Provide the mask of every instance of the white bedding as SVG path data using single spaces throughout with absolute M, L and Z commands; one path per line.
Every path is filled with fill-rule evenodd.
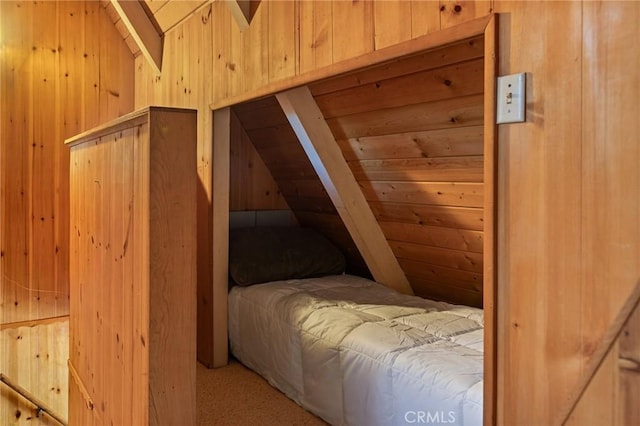
M 400 294 L 372 281 L 348 275 L 341 275 L 312 279 L 283 281 L 246 287 L 234 287 L 229 296 L 229 335 L 233 354 L 243 363 L 257 372 L 299 404 L 333 425 L 392 425 L 415 424 L 482 425 L 483 318 L 481 309 L 448 304 Z

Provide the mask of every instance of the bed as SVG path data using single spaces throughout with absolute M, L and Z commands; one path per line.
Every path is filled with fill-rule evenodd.
M 232 287 L 229 296 L 229 336 L 232 353 L 238 360 L 264 377 L 271 384 L 303 407 L 333 425 L 386 425 L 419 424 L 482 425 L 483 317 L 481 309 L 427 300 L 419 297 L 403 295 L 368 279 L 345 274 L 332 273 L 327 276 L 314 270 L 311 277 L 299 277 L 262 283 L 254 282 Z M 268 245 L 268 255 L 272 257 L 278 252 L 272 241 L 256 250 L 261 253 Z M 230 259 L 237 255 L 233 242 L 230 246 Z M 252 269 L 243 264 L 239 270 Z M 295 258 L 290 251 L 285 258 Z

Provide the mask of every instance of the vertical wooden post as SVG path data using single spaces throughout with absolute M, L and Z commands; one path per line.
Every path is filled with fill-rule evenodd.
M 497 206 L 496 202 L 497 188 L 497 161 L 496 103 L 495 95 L 496 89 L 497 43 L 496 19 L 494 15 L 488 23 L 485 30 L 484 45 L 484 182 L 484 200 L 483 213 L 484 228 L 483 251 L 483 304 L 485 325 L 484 332 L 484 395 L 483 420 L 485 425 L 491 425 L 496 424 L 497 380 L 497 316 L 496 261 L 497 257 L 496 242 L 496 218 Z
M 213 337 L 213 352 L 212 367 L 218 367 L 226 365 L 228 361 L 227 300 L 228 284 L 228 247 L 229 225 L 229 196 L 231 117 L 231 111 L 228 107 L 213 112 L 213 147 L 212 170 L 213 177 L 212 198 L 212 205 L 213 219 L 212 223 L 213 245 L 213 258 L 212 262 L 213 270 L 213 298 L 212 303 Z

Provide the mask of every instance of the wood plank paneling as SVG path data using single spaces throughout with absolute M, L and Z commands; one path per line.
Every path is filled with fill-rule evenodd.
M 486 15 L 492 5 L 500 14 L 500 74 L 525 71 L 529 73 L 527 123 L 500 127 L 500 199 L 499 280 L 501 308 L 500 331 L 507 339 L 501 343 L 499 354 L 510 365 L 500 364 L 500 403 L 497 420 L 500 424 L 537 423 L 549 425 L 556 402 L 576 378 L 584 357 L 581 342 L 563 337 L 581 335 L 588 343 L 598 338 L 597 333 L 575 320 L 575 308 L 586 285 L 601 292 L 583 312 L 596 312 L 598 329 L 607 319 L 597 314 L 604 304 L 617 304 L 618 286 L 597 282 L 588 284 L 581 282 L 583 273 L 576 273 L 576 261 L 595 268 L 598 263 L 584 254 L 594 249 L 593 259 L 606 259 L 599 268 L 613 271 L 634 270 L 617 267 L 613 255 L 633 256 L 637 244 L 612 246 L 599 251 L 591 241 L 624 242 L 621 231 L 634 236 L 636 222 L 617 212 L 614 235 L 610 241 L 604 223 L 609 202 L 615 211 L 626 201 L 633 205 L 634 197 L 619 194 L 613 188 L 627 188 L 636 175 L 625 165 L 634 158 L 633 151 L 625 156 L 618 176 L 615 172 L 619 147 L 635 147 L 624 138 L 637 136 L 636 120 L 629 122 L 626 114 L 637 114 L 637 106 L 619 102 L 616 90 L 624 96 L 634 96 L 633 84 L 621 92 L 616 85 L 629 81 L 627 67 L 635 64 L 635 51 L 621 46 L 635 46 L 635 2 L 546 2 L 542 4 L 516 1 L 476 2 L 436 2 L 412 1 L 411 6 L 412 37 L 416 37 L 442 28 L 446 31 L 474 16 Z M 350 25 L 363 18 L 351 19 L 342 12 L 335 18 L 334 2 L 301 2 L 299 70 L 324 73 L 316 67 L 333 63 L 345 55 L 333 50 L 345 50 L 345 39 L 363 43 Z M 203 49 L 212 53 L 216 65 L 202 75 L 206 81 L 211 69 L 213 89 L 207 95 L 212 103 L 239 95 L 242 89 L 233 76 L 243 72 L 220 46 L 229 43 L 230 17 L 220 2 L 213 2 L 212 45 Z M 471 209 L 424 206 L 376 203 L 383 213 L 407 221 L 461 222 L 461 226 L 481 225 L 481 214 Z M 603 136 L 581 126 L 587 122 L 574 114 L 581 109 L 583 99 L 593 99 L 584 115 L 599 128 L 611 123 Z M 582 157 L 591 170 L 602 165 L 597 177 L 582 185 L 584 171 L 575 168 Z M 583 246 L 570 243 L 580 239 L 576 227 L 592 229 Z M 610 55 L 609 64 L 591 72 L 593 59 L 604 58 L 605 52 Z M 576 149 L 588 135 L 591 141 L 582 153 Z M 517 297 L 519 305 L 513 309 L 506 309 L 511 297 Z M 382 17 L 368 14 L 373 29 Z M 534 345 L 545 350 L 532 353 L 530 336 L 534 337 Z M 374 46 L 375 32 L 369 32 L 368 45 Z M 166 48 L 190 50 L 183 43 Z M 625 113 L 614 112 L 614 104 L 624 108 Z M 629 129 L 623 136 L 614 133 L 620 129 Z M 577 193 L 585 193 L 584 202 L 579 202 Z M 590 226 L 579 224 L 588 215 Z M 587 355 L 593 346 L 584 344 Z M 597 118 L 607 109 L 607 118 Z M 459 3 L 462 9 L 456 14 L 455 5 Z M 600 148 L 594 149 L 595 140 L 600 141 Z M 511 341 L 513 335 L 527 335 Z M 592 198 L 598 200 L 591 211 Z M 611 72 L 614 78 L 603 78 Z M 600 156 L 607 144 L 606 155 Z M 314 43 L 315 50 L 306 49 Z
M 327 123 L 322 117 L 322 113 L 307 86 L 277 94 L 276 98 L 295 132 L 308 158 L 330 197 L 346 227 L 366 262 L 375 280 L 404 294 L 413 294 L 411 287 L 397 261 L 387 244 L 383 234 L 342 154 Z
M 382 221 L 425 225 L 440 226 L 458 229 L 463 229 L 481 231 L 484 229 L 483 212 L 481 208 L 473 208 L 420 204 L 380 202 L 375 202 L 371 201 L 370 205 L 378 220 Z
M 457 303 L 469 306 L 480 306 L 482 303 L 482 293 L 475 291 L 453 286 L 443 286 L 440 280 L 436 281 L 432 281 L 426 278 L 408 275 L 415 290 L 416 295 L 433 300 L 437 300 L 448 301 L 453 299 L 458 301 Z
M 482 273 L 482 268 L 483 260 L 481 254 L 428 246 L 419 244 L 405 242 L 391 241 L 389 243 L 398 258 L 419 261 L 425 261 L 432 264 L 460 270 L 478 273 Z
M 470 60 L 481 58 L 484 54 L 484 42 L 482 37 L 475 36 L 464 40 L 451 43 L 446 46 L 435 46 L 424 51 L 407 56 L 403 56 L 389 60 L 378 66 L 371 68 L 370 67 L 336 75 L 330 75 L 325 78 L 308 84 L 314 96 L 351 88 L 381 80 L 391 79 L 413 73 L 430 70 Z
M 374 43 L 373 2 L 367 1 L 360 1 L 348 2 L 337 0 L 332 0 L 333 12 L 332 28 L 333 38 L 333 62 L 335 63 L 350 58 L 370 52 L 374 50 Z
M 482 124 L 483 108 L 483 98 L 481 94 L 456 98 L 452 98 L 440 101 L 403 106 L 395 108 L 332 118 L 327 120 L 337 139 L 350 138 L 398 133 L 403 133 L 427 130 L 450 128 L 465 126 L 474 126 Z
M 434 226 L 387 222 L 380 222 L 380 225 L 388 240 L 403 241 L 410 242 L 437 247 L 447 248 L 464 251 L 469 251 L 482 254 L 483 240 L 481 231 L 473 231 Z
M 68 314 L 69 277 L 68 178 L 68 150 L 62 143 L 64 138 L 98 122 L 102 118 L 115 116 L 133 108 L 133 59 L 112 24 L 106 11 L 99 2 L 53 2 L 31 3 L 8 1 L 1 4 L 2 73 L 3 110 L 0 141 L 3 196 L 1 204 L 2 286 L 0 293 L 0 323 Z M 11 102 L 11 108 L 6 107 L 4 102 Z
M 455 206 L 460 207 L 472 207 L 481 208 L 483 204 L 482 191 L 483 185 L 478 183 L 428 182 L 393 182 L 361 181 L 360 185 L 368 201 L 374 202 L 378 201 L 396 203 Z
M 411 5 L 411 21 L 412 37 L 414 38 L 435 32 L 441 29 L 440 9 L 440 5 L 438 1 L 434 1 L 412 0 Z
M 480 297 L 483 291 L 483 278 L 482 273 L 473 272 L 436 265 L 426 262 L 400 258 L 399 261 L 408 276 L 413 277 L 433 283 L 438 283 L 444 293 L 448 287 L 474 292 L 476 295 L 476 305 L 480 305 Z
M 164 4 L 157 7 L 154 6 L 152 11 L 154 19 L 164 34 L 173 28 L 206 3 L 208 0 L 181 0 L 175 1 L 169 0 Z M 153 1 L 149 1 L 148 4 L 158 3 Z
M 68 388 L 68 377 L 66 363 L 69 351 L 68 317 L 61 317 L 51 321 L 36 321 L 31 324 L 0 329 L 0 371 L 13 382 L 25 389 L 47 405 L 61 418 L 66 419 L 68 414 L 67 392 Z M 2 384 L 0 391 L 0 418 L 3 424 L 19 426 L 32 425 L 46 426 L 56 424 L 49 416 L 36 412 L 36 408 Z
M 378 136 L 352 138 L 338 140 L 346 160 L 359 160 L 417 158 L 447 157 L 462 156 L 475 156 L 483 154 L 483 130 L 481 125 L 465 127 L 433 130 L 420 132 L 402 133 Z
M 442 182 L 483 182 L 483 156 L 473 156 L 471 157 L 443 157 L 432 159 L 405 159 L 371 160 L 354 161 L 349 163 L 357 180 L 384 181 L 419 181 Z
M 503 287 L 500 294 L 503 312 L 501 326 L 506 338 L 505 346 L 499 348 L 504 364 L 500 368 L 502 380 L 497 389 L 505 400 L 499 411 L 503 424 L 550 423 L 579 376 L 583 362 L 581 330 L 591 327 L 581 321 L 579 313 L 583 290 L 581 227 L 582 182 L 581 173 L 582 143 L 581 91 L 582 3 L 564 2 L 546 4 L 527 2 L 496 2 L 497 12 L 510 11 L 510 19 L 500 24 L 500 40 L 509 40 L 499 51 L 499 75 L 525 70 L 535 79 L 534 85 L 529 79 L 527 106 L 527 123 L 499 127 L 501 157 L 499 161 L 501 205 L 497 216 L 501 217 L 499 246 L 501 250 L 498 279 Z M 571 96 L 549 97 L 548 93 L 571 93 Z M 534 20 L 545 24 L 532 26 L 526 24 Z M 531 352 L 531 347 L 542 348 Z M 558 76 L 573 76 L 567 79 Z
M 640 225 L 637 218 L 640 213 L 640 176 L 637 165 L 640 158 L 638 111 L 636 99 L 640 94 L 640 84 L 637 78 L 633 78 L 640 63 L 640 55 L 636 50 L 627 48 L 640 42 L 640 36 L 634 23 L 640 18 L 640 5 L 635 2 L 587 2 L 583 5 L 582 82 L 582 202 L 583 296 L 580 308 L 583 340 L 580 355 L 590 357 L 621 306 L 629 302 L 627 298 L 640 277 Z M 590 384 L 567 424 L 577 424 L 585 419 L 595 418 L 603 423 L 623 425 L 639 423 L 640 417 L 636 403 L 638 392 L 638 324 L 640 315 L 637 307 L 617 344 Z
M 640 393 L 640 382 L 637 376 L 640 369 L 640 309 L 637 305 L 635 310 L 628 320 L 618 340 L 619 348 L 619 355 L 615 369 L 619 373 L 620 377 L 618 383 L 619 398 L 614 401 L 614 407 L 617 411 L 617 419 L 618 424 L 628 425 L 640 423 L 640 407 L 636 403 L 637 397 Z
M 440 17 L 441 28 L 445 28 L 457 25 L 463 22 L 479 17 L 485 16 L 491 13 L 493 8 L 493 0 L 441 0 L 440 5 L 441 19 Z
M 299 3 L 291 1 L 269 2 L 268 21 L 269 35 L 268 39 L 269 45 L 268 49 L 269 55 L 269 69 L 268 74 L 269 81 L 295 75 L 297 71 L 297 54 L 299 50 L 297 32 L 298 31 Z
M 31 224 L 30 201 L 32 197 L 29 154 L 32 143 L 34 128 L 31 117 L 33 107 L 32 84 L 33 56 L 32 52 L 33 38 L 31 31 L 25 31 L 21 23 L 31 28 L 35 6 L 30 3 L 0 2 L 2 25 L 2 54 L 0 58 L 2 65 L 2 96 L 0 97 L 2 118 L 0 145 L 0 166 L 2 192 L 0 221 L 2 252 L 1 261 L 2 282 L 0 310 L 0 321 L 4 323 L 31 319 L 30 254 Z M 15 49 L 15 53 L 9 55 L 9 49 Z
M 267 210 L 286 210 L 288 207 L 271 173 L 254 147 L 249 137 L 242 127 L 234 113 L 232 119 L 232 135 L 240 135 L 232 140 L 230 150 L 230 180 L 231 184 L 229 206 L 230 211 L 254 210 L 253 206 L 258 205 Z
M 333 49 L 333 32 L 332 28 L 333 18 L 333 3 L 329 1 L 317 2 L 303 1 L 299 3 L 299 23 L 300 27 L 299 36 L 299 71 L 302 73 L 332 64 Z
M 51 16 L 57 16 L 57 4 L 50 2 L 34 4 L 33 28 L 38 28 L 39 43 L 33 54 L 33 81 L 32 92 L 34 108 L 32 118 L 34 125 L 33 139 L 30 144 L 31 190 L 34 195 L 31 200 L 30 211 L 31 231 L 32 235 L 29 250 L 31 258 L 30 269 L 30 287 L 36 290 L 32 295 L 38 302 L 33 313 L 35 318 L 43 318 L 57 316 L 55 303 L 56 283 L 50 276 L 55 270 L 55 240 L 54 193 L 51 189 L 51 184 L 55 181 L 56 167 L 64 167 L 55 161 L 56 145 L 61 143 L 57 139 L 59 132 L 59 120 L 56 113 L 51 115 L 50 111 L 57 111 L 57 86 L 59 71 L 59 61 L 57 43 L 58 35 L 56 26 L 48 25 L 51 21 Z M 65 288 L 67 284 L 63 282 L 61 287 Z
M 401 0 L 388 0 L 390 1 L 374 2 L 374 29 L 375 33 L 374 42 L 375 49 L 379 49 L 412 38 L 412 25 L 398 25 L 398 23 L 411 21 L 412 2 Z
M 483 93 L 483 58 L 475 60 L 426 71 L 413 73 L 395 78 L 387 78 L 378 80 L 370 84 L 362 84 L 356 87 L 333 92 L 315 97 L 326 118 L 355 114 L 420 103 L 429 102 L 475 94 Z

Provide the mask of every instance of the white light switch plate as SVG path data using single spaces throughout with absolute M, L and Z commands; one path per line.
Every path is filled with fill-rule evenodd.
M 497 124 L 521 122 L 525 122 L 525 73 L 521 73 L 498 77 L 497 92 Z

